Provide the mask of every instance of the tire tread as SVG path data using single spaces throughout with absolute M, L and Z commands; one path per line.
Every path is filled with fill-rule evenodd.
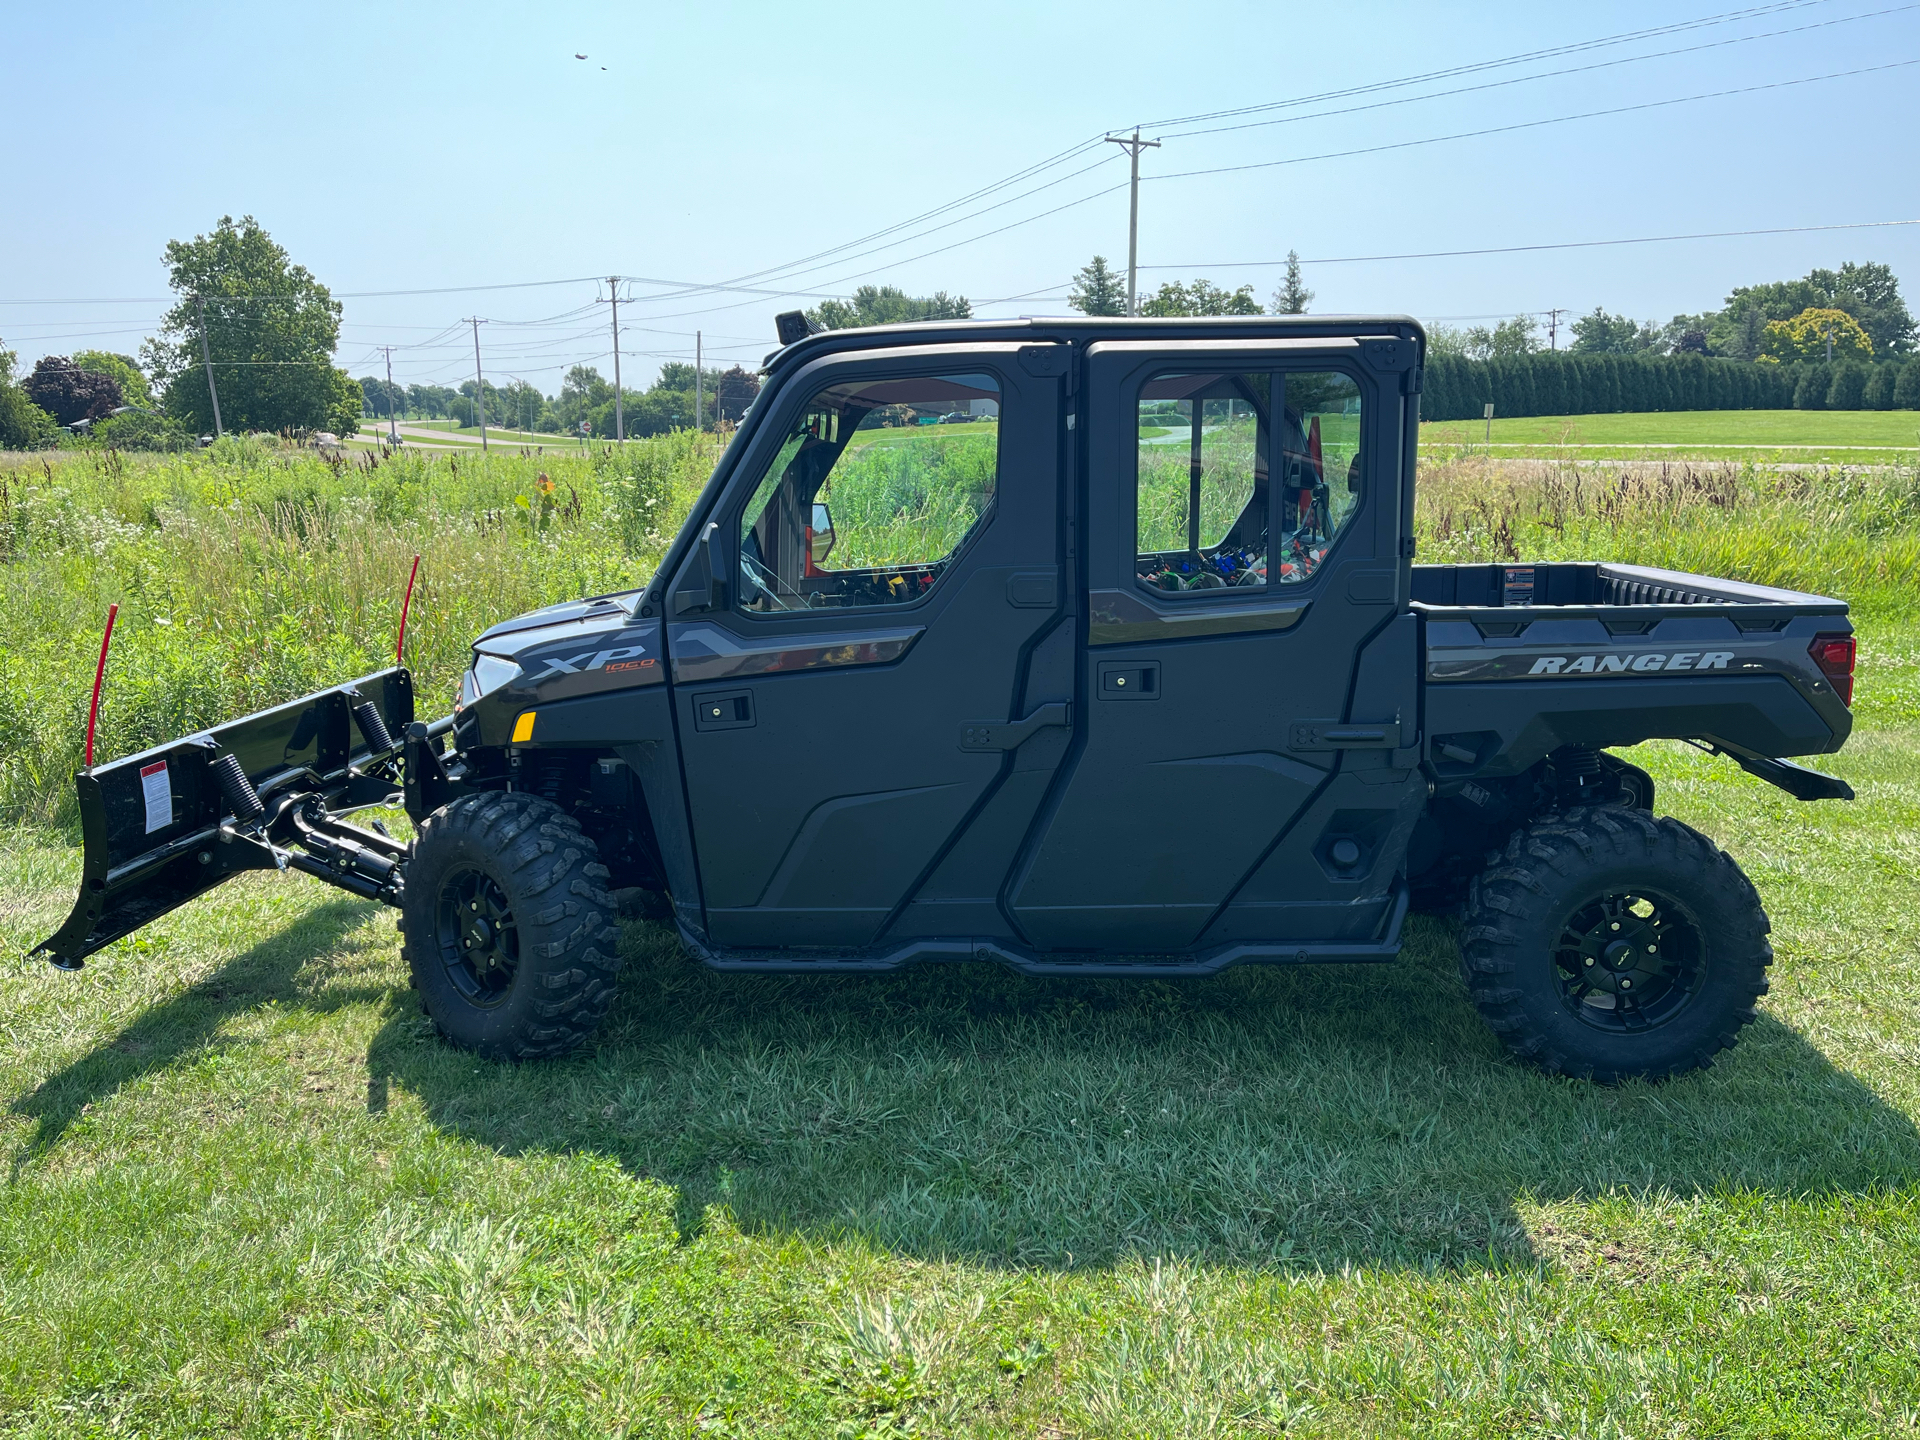
M 1657 1080 L 1709 1066 L 1757 1016 L 1756 1001 L 1767 992 L 1773 953 L 1765 938 L 1772 930 L 1757 892 L 1736 861 L 1708 837 L 1677 820 L 1621 806 L 1595 806 L 1556 812 L 1516 831 L 1470 884 L 1461 956 L 1462 974 L 1475 1007 L 1509 1052 L 1549 1074 L 1571 1074 L 1610 1084 L 1633 1077 Z M 1618 861 L 1664 866 L 1720 893 L 1753 921 L 1750 937 L 1718 937 L 1710 962 L 1722 979 L 1720 1024 L 1711 1024 L 1694 1043 L 1638 1069 L 1563 1051 L 1529 1005 L 1530 992 L 1512 979 L 1543 962 L 1528 935 L 1593 868 Z

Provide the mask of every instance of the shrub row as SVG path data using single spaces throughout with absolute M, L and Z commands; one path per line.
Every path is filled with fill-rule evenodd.
M 1740 409 L 1920 409 L 1920 357 L 1865 364 L 1859 362 L 1763 364 L 1696 355 L 1590 355 L 1548 351 L 1486 362 L 1449 356 L 1430 356 L 1426 367 L 1421 411 L 1426 420 L 1479 419 L 1487 402 L 1502 416 Z

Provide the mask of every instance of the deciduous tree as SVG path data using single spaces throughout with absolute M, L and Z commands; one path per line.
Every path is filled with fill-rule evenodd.
M 78 422 L 104 419 L 123 402 L 122 391 L 112 376 L 83 370 L 67 356 L 47 355 L 39 360 L 24 385 L 28 398 L 63 426 L 71 426 Z
M 912 297 L 894 286 L 860 286 L 850 301 L 828 300 L 807 314 L 809 319 L 827 329 L 859 327 L 933 320 L 964 319 L 971 317 L 971 303 L 963 296 L 950 296 L 944 291 L 937 291 L 932 296 Z
M 1714 317 L 1708 338 L 1715 353 L 1754 359 L 1766 353 L 1763 332 L 1768 323 L 1788 320 L 1808 309 L 1839 309 L 1857 321 L 1879 354 L 1907 354 L 1915 347 L 1915 325 L 1890 266 L 1876 262 L 1845 262 L 1836 270 L 1815 268 L 1804 278 L 1736 288 L 1728 295 L 1725 308 Z
M 1775 361 L 1820 360 L 1834 359 L 1871 358 L 1874 352 L 1872 341 L 1858 322 L 1843 310 L 1811 306 L 1790 319 L 1769 323 L 1766 327 L 1761 356 Z
M 718 418 L 737 423 L 744 417 L 746 410 L 758 396 L 760 388 L 759 378 L 738 366 L 734 366 L 719 376 L 714 389 Z
M 1597 305 L 1593 313 L 1574 319 L 1571 327 L 1574 338 L 1569 348 L 1573 353 L 1592 354 L 1634 354 L 1658 349 L 1657 333 L 1651 323 L 1637 322 L 1626 316 L 1610 314 Z
M 1142 315 L 1161 317 L 1189 316 L 1256 315 L 1263 313 L 1250 284 L 1228 291 L 1201 277 L 1188 285 L 1177 282 L 1164 282 L 1154 295 L 1144 300 L 1138 309 Z
M 11 381 L 18 354 L 0 345 L 0 450 L 25 450 L 42 448 L 56 442 L 58 432 L 52 417 L 30 400 L 23 388 Z
M 111 376 L 118 384 L 125 404 L 140 407 L 151 406 L 152 399 L 147 380 L 132 356 L 96 350 L 81 350 L 74 353 L 72 360 L 75 365 L 84 370 Z
M 213 429 L 213 407 L 201 361 L 202 299 L 207 343 L 213 364 L 223 422 L 229 430 L 324 429 L 339 423 L 359 388 L 330 362 L 338 337 L 341 306 L 306 268 L 296 264 L 250 215 L 237 222 L 224 216 L 213 231 L 188 241 L 170 241 L 164 252 L 170 286 L 181 299 L 162 320 L 161 335 L 142 351 L 156 380 L 163 385 L 167 411 L 203 433 Z M 357 429 L 357 398 L 351 427 Z
M 1465 352 L 1468 358 L 1480 360 L 1502 359 L 1529 354 L 1538 349 L 1538 322 L 1533 316 L 1521 314 L 1490 328 L 1479 326 L 1469 328 L 1464 335 Z

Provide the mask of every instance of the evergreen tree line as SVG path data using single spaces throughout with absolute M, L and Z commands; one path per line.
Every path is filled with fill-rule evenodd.
M 1736 409 L 1920 409 L 1920 358 L 1899 357 L 1871 364 L 1852 362 L 1754 363 L 1695 354 L 1597 354 L 1538 351 L 1485 360 L 1430 352 L 1425 369 L 1420 413 L 1428 420 L 1480 419 L 1488 402 L 1503 417 Z

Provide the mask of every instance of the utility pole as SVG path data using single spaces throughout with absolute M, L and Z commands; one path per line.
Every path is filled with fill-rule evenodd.
M 697 432 L 702 428 L 703 410 L 702 333 L 696 330 L 696 355 L 695 376 L 696 384 L 694 426 Z
M 483 453 L 488 450 L 484 396 L 484 384 L 478 335 L 478 324 L 483 322 L 477 317 L 473 317 L 470 322 L 473 327 L 476 369 L 476 404 L 482 443 Z
M 1831 365 L 1832 353 L 1832 337 L 1833 325 L 1830 319 L 1826 325 L 1825 348 L 1825 359 L 1827 364 Z
M 1557 351 L 1557 319 L 1559 314 L 1567 312 L 1562 308 L 1554 308 L 1547 312 L 1549 316 L 1550 348 Z
M 613 352 L 616 411 L 616 438 L 619 443 L 624 443 L 624 422 L 620 364 L 620 348 L 618 324 L 618 276 L 611 276 L 608 281 L 611 295 L 613 338 Z
M 224 433 L 214 376 L 211 365 L 204 302 L 204 296 L 195 295 L 200 323 L 200 338 L 204 364 L 212 405 L 216 428 L 216 437 L 223 437 Z
M 1160 147 L 1161 141 L 1142 141 L 1137 125 L 1131 137 L 1110 135 L 1106 137 L 1107 143 L 1115 143 L 1128 150 L 1131 160 L 1128 280 L 1127 315 L 1135 315 L 1137 306 L 1137 240 L 1139 156 L 1142 149 Z
M 396 410 L 391 370 L 391 345 L 382 347 L 385 352 L 388 390 L 386 397 L 389 408 L 390 428 L 390 445 L 397 447 L 397 429 Z

